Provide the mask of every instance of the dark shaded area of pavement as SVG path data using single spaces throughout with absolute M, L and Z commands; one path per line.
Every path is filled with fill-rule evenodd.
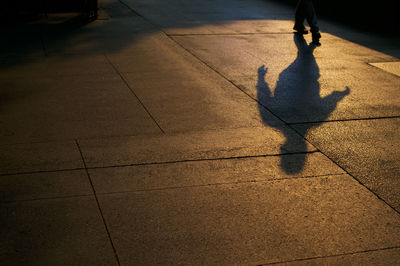
M 354 1 L 343 0 L 331 1 L 316 0 L 314 2 L 318 15 L 323 17 L 332 19 L 334 21 L 355 26 L 360 29 L 377 33 L 392 35 L 400 32 L 400 23 L 398 18 L 399 2 L 391 0 L 383 0 L 378 2 Z M 286 3 L 294 8 L 296 6 L 297 0 L 280 0 L 279 3 Z
M 321 30 L 370 48 L 398 57 L 399 53 L 395 48 L 400 46 L 400 24 L 397 16 L 398 2 L 394 1 L 384 1 L 378 5 L 373 5 L 365 3 L 355 3 L 347 1 L 316 1 L 317 16 L 329 24 L 329 28 L 322 21 Z M 31 1 L 25 0 L 21 2 L 7 1 L 3 4 L 4 8 L 0 12 L 0 24 L 15 25 L 35 22 L 31 32 L 40 36 L 46 34 L 50 35 L 55 34 L 67 39 L 71 32 L 90 22 L 85 15 L 67 22 L 49 27 L 47 23 L 42 23 L 45 12 L 78 12 L 82 14 L 88 4 L 92 6 L 97 5 L 101 9 L 105 10 L 112 16 L 121 18 L 121 13 L 125 13 L 130 11 L 120 7 L 127 4 L 123 1 L 116 2 L 110 1 L 98 4 L 92 0 L 88 1 L 84 0 L 64 1 L 51 2 L 47 1 Z M 206 25 L 212 23 L 221 23 L 228 22 L 233 19 L 252 19 L 256 20 L 260 18 L 259 10 L 248 10 L 238 13 L 238 9 L 231 10 L 228 6 L 224 12 L 217 11 L 211 16 L 203 16 L 199 14 L 192 14 L 196 25 Z M 170 27 L 177 27 L 181 28 L 195 26 L 179 17 L 170 21 Z M 294 11 L 291 20 L 294 15 L 297 0 L 271 0 L 279 5 L 286 4 Z M 369 39 L 369 33 L 384 39 L 386 43 Z M 25 34 L 17 27 L 10 30 L 17 35 Z M 183 10 L 187 9 L 190 15 L 190 3 L 182 3 Z M 130 9 L 131 14 L 141 17 L 143 14 Z M 217 1 L 214 9 L 219 10 L 224 7 Z M 278 13 L 277 17 L 268 19 L 277 19 L 281 18 Z M 392 45 L 386 45 L 390 38 Z M 344 26 L 348 31 L 341 31 Z M 150 34 L 153 29 L 147 29 Z M 331 25 L 341 25 L 336 27 Z M 361 30 L 363 34 L 359 34 Z
M 61 0 L 57 1 L 43 0 L 23 0 L 17 1 L 3 0 L 0 4 L 0 23 L 7 24 L 20 24 L 36 20 L 42 16 L 51 13 L 55 13 L 78 12 L 87 17 L 86 19 L 89 20 L 95 19 L 97 15 L 98 5 L 98 0 Z
M 399 1 L 383 0 L 378 3 L 373 4 L 365 2 L 339 0 L 337 1 L 315 1 L 315 5 L 318 15 L 335 20 L 335 21 L 352 25 L 364 30 L 391 35 L 400 32 L 400 24 L 398 19 Z M 88 5 L 94 7 L 98 5 L 97 0 L 68 0 L 58 1 L 38 0 L 6 1 L 2 1 L 2 10 L 0 14 L 0 18 L 6 19 L 17 22 L 17 20 L 24 21 L 36 18 L 38 14 L 48 12 L 71 12 L 84 10 Z M 294 8 L 298 0 L 273 0 L 282 3 L 286 3 Z

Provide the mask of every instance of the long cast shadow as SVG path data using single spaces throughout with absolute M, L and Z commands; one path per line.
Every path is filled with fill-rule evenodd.
M 320 74 L 318 65 L 313 54 L 313 52 L 316 47 L 312 44 L 308 45 L 303 36 L 294 33 L 294 41 L 298 50 L 297 57 L 291 65 L 281 72 L 274 92 L 273 93 L 265 79 L 268 69 L 263 65 L 258 70 L 257 94 L 259 111 L 263 122 L 268 125 L 278 129 L 286 136 L 286 141 L 281 147 L 281 153 L 286 154 L 295 144 L 301 151 L 306 151 L 306 142 L 303 138 L 299 146 L 299 138 L 288 125 L 292 123 L 302 123 L 297 132 L 303 137 L 313 127 L 317 127 L 328 118 L 331 113 L 336 109 L 337 105 L 351 90 L 347 87 L 342 91 L 334 91 L 330 95 L 321 98 L 319 81 Z M 297 161 L 295 162 L 287 156 L 282 156 L 281 167 L 286 173 L 293 174 L 301 172 L 304 166 L 306 158 L 306 153 L 301 153 L 296 157 Z M 280 126 L 270 123 L 268 110 L 272 112 L 286 123 Z

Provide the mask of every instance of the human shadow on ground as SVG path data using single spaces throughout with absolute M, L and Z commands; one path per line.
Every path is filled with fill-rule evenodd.
M 337 105 L 351 90 L 347 87 L 342 91 L 334 91 L 330 95 L 323 97 L 320 96 L 320 86 L 319 81 L 320 75 L 319 68 L 313 53 L 316 46 L 312 44 L 307 44 L 303 36 L 294 33 L 294 41 L 298 50 L 297 57 L 294 62 L 281 72 L 274 91 L 272 91 L 265 79 L 268 70 L 263 64 L 258 70 L 257 94 L 259 111 L 263 122 L 267 125 L 277 128 L 285 135 L 286 141 L 281 147 L 281 154 L 286 154 L 297 146 L 296 150 L 305 151 L 297 155 L 297 161 L 295 162 L 287 156 L 282 156 L 281 163 L 281 167 L 287 174 L 293 174 L 301 172 L 305 164 L 307 147 L 306 140 L 303 138 L 312 127 L 317 127 L 328 118 L 331 113 L 335 110 Z M 270 111 L 284 122 L 278 125 L 270 122 Z M 289 125 L 294 124 L 303 124 L 297 131 L 301 136 L 295 134 Z

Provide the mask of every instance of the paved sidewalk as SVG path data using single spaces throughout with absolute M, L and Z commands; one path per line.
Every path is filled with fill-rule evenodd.
M 0 265 L 264 265 L 277 263 L 300 265 L 396 265 L 400 259 L 400 65 L 400 38 L 388 38 L 358 31 L 331 21 L 319 20 L 322 31 L 321 47 L 310 46 L 311 36 L 300 37 L 292 34 L 293 9 L 272 0 L 153 1 L 143 0 L 100 0 L 100 19 L 86 24 L 71 14 L 50 14 L 48 18 L 25 25 L 2 27 L 4 41 L 0 45 L 0 196 Z

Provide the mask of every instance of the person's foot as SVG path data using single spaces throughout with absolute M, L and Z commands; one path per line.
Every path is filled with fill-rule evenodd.
M 294 30 L 299 34 L 303 35 L 308 34 L 308 32 L 305 27 L 304 25 L 295 24 L 293 28 L 293 30 Z
M 312 43 L 317 46 L 320 46 L 321 44 L 319 40 L 320 40 L 321 36 L 322 35 L 318 32 L 320 31 L 312 31 Z

